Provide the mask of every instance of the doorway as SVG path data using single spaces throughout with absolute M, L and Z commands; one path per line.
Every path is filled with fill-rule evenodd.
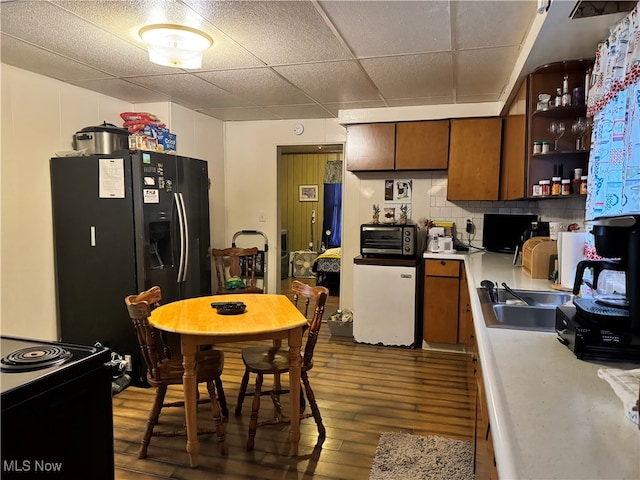
M 315 259 L 330 248 L 339 250 L 341 242 L 342 216 L 342 176 L 343 144 L 331 144 L 330 145 L 278 146 L 278 221 L 280 234 L 280 277 L 284 285 L 289 284 L 293 278 L 314 285 L 317 279 L 313 270 Z M 333 288 L 332 295 L 338 292 Z

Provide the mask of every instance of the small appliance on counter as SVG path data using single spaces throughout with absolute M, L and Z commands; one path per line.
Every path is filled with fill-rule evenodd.
M 61 479 L 86 478 L 110 480 L 114 478 L 114 465 L 111 373 L 105 364 L 112 358 L 109 349 L 2 336 L 0 340 L 2 355 L 0 366 L 2 417 L 2 478 L 42 478 Z
M 589 268 L 594 272 L 591 286 L 595 294 L 591 297 L 575 297 L 572 304 L 558 307 L 556 315 L 556 329 L 559 341 L 572 350 L 578 358 L 589 358 L 640 361 L 640 215 L 624 215 L 613 217 L 600 217 L 591 221 L 596 252 L 607 260 L 585 260 L 578 263 L 573 291 L 575 295 L 579 294 L 584 278 L 585 269 Z M 625 292 L 610 292 L 604 295 L 598 288 L 598 281 L 605 269 L 625 274 Z
M 518 250 L 524 242 L 523 237 L 527 230 L 531 231 L 532 226 L 532 222 L 538 222 L 538 215 L 519 215 L 497 214 L 484 214 L 483 237 L 482 244 L 487 251 L 516 254 Z
M 421 233 L 416 224 L 362 224 L 360 230 L 360 252 L 363 257 L 393 257 L 416 258 L 422 253 L 422 249 L 420 237 Z
M 128 130 L 109 123 L 103 122 L 103 125 L 86 127 L 75 133 L 74 138 L 74 144 L 75 150 L 85 150 L 87 155 L 96 154 L 110 154 L 119 150 L 125 150 L 129 148 L 129 141 L 128 143 L 129 134 Z

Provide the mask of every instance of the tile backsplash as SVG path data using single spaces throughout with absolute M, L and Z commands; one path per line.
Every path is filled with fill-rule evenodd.
M 466 243 L 467 239 L 465 228 L 467 219 L 471 219 L 474 225 L 475 231 L 471 238 L 472 245 L 480 247 L 482 242 L 484 213 L 513 214 L 537 214 L 541 221 L 552 221 L 566 224 L 577 223 L 584 232 L 585 206 L 585 196 L 573 196 L 568 198 L 513 201 L 461 201 L 451 202 L 447 200 L 447 179 L 446 172 L 429 172 L 424 176 L 414 180 L 415 185 L 413 199 L 414 210 L 420 210 L 421 215 L 417 218 L 413 216 L 416 221 L 421 217 L 428 218 L 432 220 L 444 220 L 456 222 L 457 237 Z

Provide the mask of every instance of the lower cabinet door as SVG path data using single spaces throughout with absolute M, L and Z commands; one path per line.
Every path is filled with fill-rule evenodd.
M 458 340 L 458 316 L 459 294 L 459 279 L 451 277 L 439 277 L 425 276 L 424 295 L 423 332 L 424 340 L 428 342 L 447 343 L 455 344 Z

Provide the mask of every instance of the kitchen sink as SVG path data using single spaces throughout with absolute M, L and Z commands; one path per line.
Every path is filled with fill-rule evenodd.
M 547 331 L 551 332 L 555 331 L 555 321 L 556 307 L 565 304 L 572 298 L 571 294 L 566 292 L 538 291 L 513 289 L 516 293 L 535 304 L 534 306 L 524 304 L 502 289 L 499 289 L 498 302 L 492 303 L 485 288 L 478 288 L 478 294 L 481 301 L 486 326 L 493 328 L 506 328 L 524 330 Z
M 527 290 L 513 289 L 514 292 L 528 300 L 533 300 L 533 305 L 538 306 L 556 306 L 563 305 L 573 297 L 570 293 L 557 291 L 539 291 Z M 504 289 L 500 289 L 498 293 L 498 303 L 510 303 L 518 300 Z
M 556 306 L 550 306 L 541 307 L 521 305 L 493 304 L 493 308 L 494 316 L 497 323 L 493 325 L 487 325 L 492 327 L 499 326 L 510 328 L 545 331 L 555 331 L 555 322 Z

